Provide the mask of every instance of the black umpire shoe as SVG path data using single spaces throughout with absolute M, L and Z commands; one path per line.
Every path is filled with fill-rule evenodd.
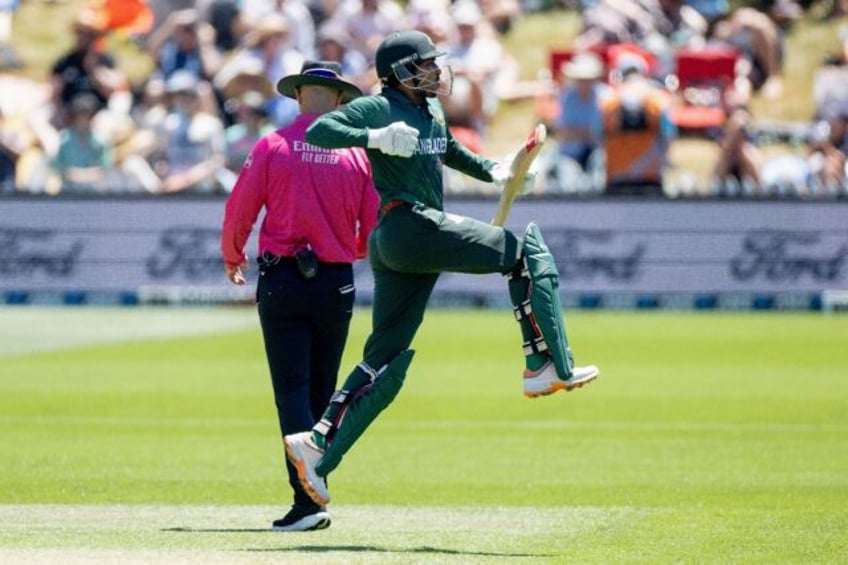
M 331 525 L 331 518 L 325 507 L 321 506 L 305 506 L 295 504 L 283 518 L 276 520 L 272 523 L 272 530 L 277 531 L 306 531 L 319 530 L 327 528 Z

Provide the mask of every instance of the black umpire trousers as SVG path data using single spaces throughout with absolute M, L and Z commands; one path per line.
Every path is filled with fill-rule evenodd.
M 316 277 L 307 280 L 300 273 L 294 260 L 285 258 L 273 265 L 261 266 L 257 289 L 258 311 L 273 388 L 280 429 L 283 435 L 307 431 L 320 419 L 336 387 L 338 371 L 348 334 L 354 303 L 355 294 L 352 265 L 319 263 Z M 300 486 L 295 468 L 286 460 L 289 482 L 294 492 L 294 503 L 309 506 L 315 505 Z

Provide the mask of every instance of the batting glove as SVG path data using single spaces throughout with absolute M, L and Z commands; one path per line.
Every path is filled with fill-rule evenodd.
M 511 158 L 504 161 L 496 163 L 489 171 L 492 178 L 492 181 L 495 187 L 498 191 L 502 191 L 506 184 L 508 183 L 512 176 L 511 165 Z
M 514 152 L 507 155 L 489 171 L 492 177 L 492 181 L 495 187 L 498 191 L 502 191 L 506 184 L 511 180 L 512 176 L 511 165 L 515 156 Z M 535 184 L 535 180 L 539 167 L 535 161 L 525 175 L 522 192 L 526 192 Z
M 393 123 L 386 127 L 377 129 L 369 129 L 367 147 L 371 149 L 377 149 L 388 155 L 407 158 L 413 155 L 418 147 L 418 140 L 419 134 L 418 130 L 409 126 L 401 121 Z

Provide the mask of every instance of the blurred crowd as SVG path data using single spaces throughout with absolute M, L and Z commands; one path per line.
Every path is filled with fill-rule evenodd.
M 848 32 L 839 32 L 833 55 L 820 62 L 812 87 L 815 104 L 807 120 L 785 124 L 757 119 L 752 110 L 752 100 L 777 101 L 783 99 L 787 36 L 808 6 L 789 0 L 767 0 L 761 3 L 732 3 L 722 0 L 592 0 L 581 6 L 581 29 L 571 46 L 554 54 L 547 93 L 539 97 L 538 109 L 559 142 L 545 154 L 535 190 L 579 194 L 607 194 L 697 197 L 801 197 L 824 198 L 848 197 L 846 158 L 848 151 Z M 703 140 L 707 145 L 692 145 L 694 153 L 681 156 L 682 167 L 671 158 L 673 147 L 685 138 Z M 698 178 L 685 164 L 703 166 L 706 160 L 709 170 Z M 833 4 L 828 19 L 844 16 L 842 4 Z
M 265 133 L 291 123 L 298 110 L 296 102 L 274 92 L 278 78 L 299 72 L 304 59 L 339 60 L 346 77 L 368 93 L 380 89 L 372 63 L 378 42 L 393 31 L 412 27 L 428 32 L 448 54 L 446 63 L 455 70 L 456 91 L 445 103 L 459 137 L 478 150 L 497 105 L 515 87 L 518 70 L 502 47 L 502 38 L 522 12 L 520 3 L 508 0 L 442 0 L 412 0 L 402 4 L 391 0 L 202 0 L 96 0 L 82 8 L 67 28 L 73 43 L 49 68 L 49 84 L 37 85 L 8 74 L 0 76 L 0 186 L 6 191 L 58 194 L 134 192 L 161 193 L 228 193 L 252 145 Z M 153 70 L 140 81 L 129 81 L 114 49 L 116 36 L 128 37 Z
M 372 63 L 378 41 L 396 29 L 415 28 L 428 33 L 444 51 L 453 75 L 453 92 L 442 99 L 455 136 L 473 150 L 482 151 L 499 106 L 516 99 L 535 99 L 538 117 L 548 125 L 551 141 L 538 161 L 534 191 L 547 193 L 718 196 L 770 195 L 832 197 L 845 196 L 848 108 L 848 32 L 836 39 L 833 56 L 823 62 L 813 87 L 816 104 L 808 123 L 768 129 L 752 115 L 750 101 L 756 97 L 779 100 L 784 90 L 785 37 L 806 7 L 791 0 L 763 0 L 761 4 L 731 5 L 725 0 L 586 0 L 566 7 L 578 11 L 582 28 L 567 49 L 552 49 L 551 67 L 540 69 L 539 80 L 522 81 L 520 68 L 504 47 L 504 38 L 529 10 L 563 9 L 566 3 L 510 0 L 141 0 L 90 0 L 68 25 L 71 46 L 50 65 L 44 84 L 18 78 L 14 72 L 22 63 L 15 49 L 13 18 L 19 0 L 0 0 L 0 71 L 0 118 L 0 193 L 90 194 L 95 193 L 228 193 L 252 145 L 263 135 L 294 120 L 297 103 L 274 92 L 278 78 L 298 72 L 304 59 L 339 60 L 348 79 L 368 93 L 380 89 Z M 687 135 L 713 142 L 717 158 L 707 181 L 696 182 L 670 164 L 671 143 Z M 142 79 L 130 81 L 114 48 L 116 35 L 127 39 L 153 70 Z M 775 155 L 763 147 L 767 141 L 803 145 L 804 150 Z M 446 191 L 482 190 L 446 174 Z M 829 17 L 842 18 L 844 5 L 836 2 Z M 551 45 L 562 45 L 552 30 Z

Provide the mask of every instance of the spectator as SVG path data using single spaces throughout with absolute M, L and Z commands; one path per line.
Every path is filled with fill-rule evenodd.
M 128 94 L 128 80 L 117 67 L 115 58 L 103 47 L 102 24 L 93 11 L 84 8 L 77 16 L 72 25 L 74 40 L 73 46 L 51 66 L 51 80 L 53 111 L 52 122 L 57 129 L 68 126 L 68 112 L 71 101 L 83 94 L 92 94 L 97 102 L 97 111 L 102 110 L 121 93 Z
M 316 41 L 316 28 L 314 19 L 307 5 L 301 0 L 243 0 L 241 13 L 249 28 L 255 28 L 268 16 L 272 14 L 282 15 L 288 25 L 289 32 L 286 38 L 285 48 L 297 50 L 305 58 L 314 58 Z
M 472 67 L 476 63 L 467 61 L 475 56 L 470 53 L 470 48 L 476 34 L 475 26 L 482 21 L 482 16 L 477 7 L 463 0 L 453 14 L 456 30 L 455 39 L 446 44 L 447 59 L 444 64 L 449 65 L 453 74 L 452 87 L 449 94 L 442 93 L 439 97 L 450 124 L 451 133 L 473 152 L 478 153 L 482 152 L 482 141 L 486 127 L 496 105 L 494 95 L 490 90 L 491 101 L 487 112 L 484 92 L 486 87 L 486 69 Z M 464 175 L 454 175 L 450 174 L 460 180 Z M 491 88 L 491 82 L 487 85 Z
M 486 20 L 498 34 L 503 35 L 507 34 L 512 28 L 514 24 L 522 15 L 522 8 L 520 3 L 516 0 L 474 0 L 479 6 Z
M 312 18 L 313 23 L 317 29 L 329 20 L 336 11 L 340 2 L 337 0 L 303 0 Z
M 782 148 L 767 153 L 761 148 L 762 140 L 768 138 L 756 124 L 750 110 L 740 96 L 738 101 L 725 104 L 728 117 L 718 141 L 719 154 L 712 176 L 710 190 L 711 195 L 730 198 L 749 197 L 789 196 L 794 197 L 824 193 L 825 166 L 830 167 L 835 163 L 824 144 L 825 140 L 808 135 L 804 137 L 808 150 L 808 154 Z
M 163 25 L 169 15 L 173 12 L 188 9 L 195 8 L 198 3 L 196 0 L 146 0 L 153 14 L 154 22 L 152 27 L 154 30 Z M 201 3 L 205 3 L 208 0 L 201 0 Z
M 350 48 L 359 52 L 372 64 L 374 55 L 377 46 L 382 39 L 393 32 L 406 27 L 405 12 L 395 0 L 349 0 L 341 5 L 331 20 L 342 27 L 351 39 Z
M 18 0 L 0 0 L 0 70 L 13 69 L 17 69 L 21 67 L 22 63 L 19 56 L 12 46 L 12 42 L 13 22 L 14 14 L 19 4 Z
M 496 111 L 502 96 L 514 77 L 514 63 L 504 49 L 498 37 L 484 18 L 476 3 L 472 0 L 461 0 L 453 6 L 451 14 L 456 26 L 456 36 L 446 44 L 447 63 L 452 68 L 454 79 L 454 92 L 448 97 L 443 98 L 450 121 L 456 126 L 464 126 L 470 128 L 482 138 L 489 123 Z
M 161 191 L 165 193 L 187 191 L 209 193 L 224 191 L 218 182 L 219 173 L 224 166 L 225 139 L 223 122 L 215 115 L 202 109 L 201 98 L 211 94 L 211 86 L 207 83 L 200 81 L 190 72 L 180 71 L 171 76 L 166 85 L 168 113 L 157 132 L 157 139 L 163 142 L 153 159 L 155 170 L 162 180 Z
M 102 192 L 107 191 L 106 178 L 107 171 L 111 165 L 111 149 L 107 142 L 93 131 L 93 121 L 99 106 L 99 100 L 91 93 L 82 93 L 72 100 L 69 106 L 68 125 L 60 130 L 58 151 L 51 161 L 51 166 L 61 181 L 61 193 L 72 194 Z
M 364 92 L 370 91 L 377 83 L 376 74 L 365 58 L 360 52 L 348 48 L 350 39 L 342 28 L 332 23 L 325 23 L 318 31 L 317 51 L 319 60 L 338 62 L 342 67 L 344 76 Z
M 280 77 L 298 73 L 305 58 L 299 51 L 285 48 L 290 27 L 284 17 L 276 12 L 265 17 L 244 39 L 242 48 L 238 50 L 215 77 L 214 82 L 217 89 L 222 90 L 240 75 L 244 78 L 250 75 L 264 77 L 256 87 L 261 91 L 272 91 L 272 86 Z M 266 107 L 271 121 L 276 127 L 282 127 L 290 123 L 298 113 L 296 101 L 285 97 L 269 96 Z
M 22 149 L 21 145 L 16 141 L 19 137 L 8 124 L 0 107 L 0 194 L 14 192 L 16 188 L 16 165 Z
M 802 138 L 807 152 L 780 150 L 767 154 L 760 148 L 757 127 L 749 109 L 740 97 L 734 97 L 732 91 L 726 98 L 725 105 L 728 116 L 719 142 L 719 155 L 713 173 L 711 192 L 715 195 L 726 197 L 834 197 L 844 193 L 846 155 L 839 146 L 840 134 L 832 131 L 830 124 L 824 120 L 812 123 Z
M 694 9 L 682 4 L 681 0 L 600 0 L 585 9 L 582 16 L 582 28 L 574 43 L 575 49 L 584 50 L 610 44 L 624 43 L 645 46 L 650 38 L 663 38 L 673 46 L 680 46 L 698 37 L 703 37 L 706 30 L 706 22 Z
M 841 119 L 842 131 L 834 131 L 829 122 L 823 121 L 816 122 L 808 135 L 807 144 L 809 151 L 807 161 L 810 171 L 809 195 L 816 197 L 833 197 L 848 194 L 848 182 L 846 182 L 846 156 L 844 140 L 844 130 L 845 118 Z
M 216 85 L 216 95 L 224 101 L 222 108 L 224 121 L 228 125 L 233 125 L 238 120 L 237 111 L 243 96 L 249 92 L 258 92 L 263 98 L 264 110 L 269 116 L 273 109 L 275 104 L 272 99 L 274 97 L 272 85 L 269 81 L 260 59 L 256 58 L 245 58 L 240 61 L 237 73 L 229 78 L 226 83 L 220 83 L 223 75 L 219 76 Z
M 649 34 L 649 22 L 634 0 L 598 0 L 589 4 L 581 13 L 581 28 L 573 43 L 573 48 L 580 51 L 587 50 L 605 45 L 620 43 L 636 44 L 641 42 Z
M 758 1 L 748 5 L 753 8 L 757 8 L 761 11 L 766 13 L 783 32 L 788 32 L 794 24 L 803 14 L 803 9 L 800 4 L 793 0 L 765 0 L 762 4 L 762 6 L 758 6 Z
M 848 114 L 848 26 L 842 26 L 839 31 L 839 43 L 836 52 L 828 56 L 816 71 L 813 84 L 814 119 L 826 121 L 830 126 L 831 131 L 838 135 Z
M 226 128 L 225 135 L 227 149 L 226 153 L 227 157 L 226 165 L 227 169 L 234 173 L 239 173 L 248 155 L 260 138 L 274 130 L 273 125 L 269 122 L 263 95 L 255 91 L 249 91 L 242 94 L 237 107 L 235 123 Z
M 168 15 L 163 24 L 148 37 L 146 47 L 155 64 L 157 78 L 166 82 L 176 71 L 189 71 L 199 79 L 210 80 L 217 73 L 223 62 L 222 55 L 215 43 L 215 32 L 211 25 L 201 20 L 197 9 L 186 9 L 172 12 Z
M 663 178 L 666 168 L 670 141 L 676 134 L 669 115 L 671 97 L 667 90 L 647 76 L 648 64 L 643 58 L 635 54 L 627 54 L 619 58 L 617 71 L 622 78 L 611 89 L 601 102 L 601 106 L 604 123 L 604 141 L 606 149 L 606 193 L 613 194 L 663 195 Z
M 149 159 L 156 145 L 155 136 L 151 130 L 138 127 L 129 115 L 124 115 L 115 117 L 111 124 L 110 139 L 113 149 L 113 160 L 112 165 L 107 172 L 107 180 L 110 191 L 132 193 L 158 193 L 161 188 L 161 180 L 155 172 Z
M 445 0 L 413 0 L 407 3 L 406 12 L 407 21 L 410 27 L 428 35 L 437 46 L 445 44 L 450 38 L 454 24 L 449 9 L 449 3 Z
M 0 152 L 7 165 L 13 165 L 12 179 L 6 178 L 6 190 L 13 186 L 15 190 L 35 193 L 49 191 L 52 195 L 58 192 L 59 184 L 50 171 L 50 156 L 55 155 L 58 149 L 59 138 L 57 130 L 49 123 L 51 110 L 49 103 L 51 90 L 48 84 L 8 74 L 0 76 Z
M 724 97 L 724 104 L 727 117 L 720 137 L 718 141 L 719 153 L 712 175 L 712 191 L 715 195 L 728 196 L 738 196 L 743 192 L 749 195 L 760 194 L 762 183 L 761 174 L 764 158 L 756 142 L 753 119 L 744 94 L 729 90 Z
M 732 46 L 740 53 L 742 62 L 737 71 L 738 78 L 736 88 L 742 93 L 749 96 L 759 91 L 766 99 L 778 99 L 783 93 L 782 67 L 783 63 L 783 32 L 768 15 L 752 8 L 740 7 L 714 21 L 707 33 L 708 39 Z
M 687 45 L 694 41 L 704 40 L 708 22 L 696 10 L 685 4 L 683 0 L 637 0 L 637 5 L 649 16 L 649 36 L 665 37 L 671 47 L 675 48 Z
M 560 189 L 570 191 L 584 189 L 602 188 L 599 170 L 603 162 L 603 117 L 600 103 L 609 87 L 602 80 L 605 74 L 604 63 L 599 56 L 591 52 L 583 52 L 577 54 L 568 62 L 563 65 L 562 74 L 566 82 L 559 96 L 559 113 L 555 123 L 554 133 L 558 143 L 559 159 L 556 169 L 556 176 Z
M 162 80 L 148 78 L 135 86 L 135 91 L 134 102 L 129 113 L 136 124 L 143 128 L 156 130 L 162 122 L 167 112 L 165 90 L 165 84 Z
M 831 129 L 831 141 L 843 154 L 848 154 L 848 114 L 843 114 L 838 119 L 828 122 Z
M 752 195 L 791 198 L 805 197 L 809 195 L 813 184 L 813 176 L 807 156 L 796 152 L 781 151 L 765 159 L 760 173 L 761 183 L 754 192 L 748 186 L 742 185 L 741 193 L 737 190 L 733 195 L 747 196 Z
M 599 0 L 584 11 L 582 21 L 582 29 L 572 45 L 577 50 L 601 49 L 606 46 L 620 44 L 634 45 L 651 53 L 652 58 L 656 60 L 652 67 L 652 76 L 662 82 L 673 70 L 675 50 L 682 47 L 699 47 L 703 45 L 707 29 L 707 22 L 695 9 L 683 4 L 682 0 Z
M 681 0 L 637 0 L 642 9 L 648 14 L 651 22 L 648 35 L 637 44 L 651 53 L 655 60 L 655 66 L 652 77 L 663 82 L 675 71 L 675 52 L 681 48 L 700 49 L 705 45 L 708 25 L 704 17 L 693 8 L 687 5 Z
M 211 0 L 207 12 L 207 20 L 214 30 L 215 44 L 220 53 L 228 53 L 237 48 L 240 37 L 246 33 L 247 26 L 242 16 L 240 0 Z

